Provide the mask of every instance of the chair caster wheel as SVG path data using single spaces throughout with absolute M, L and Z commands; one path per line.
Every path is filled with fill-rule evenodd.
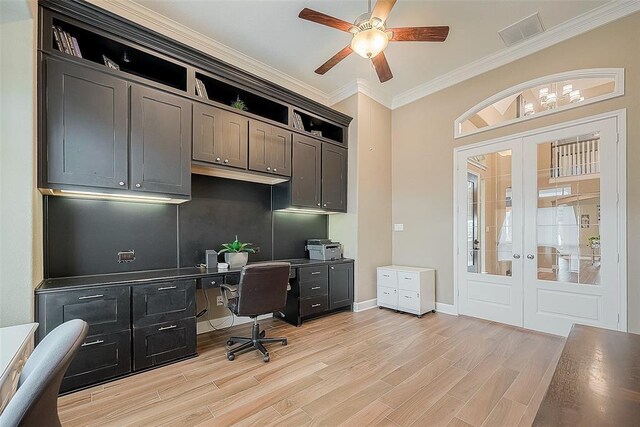
M 420 319 L 422 318 L 422 315 L 417 315 L 417 318 Z
M 270 358 L 268 354 L 263 357 L 263 361 L 266 363 L 269 362 Z
M 282 341 L 282 346 L 284 346 L 288 345 L 288 341 L 286 339 Z
M 233 346 L 231 345 L 235 344 L 235 342 L 231 340 L 229 340 L 226 342 L 227 346 Z
M 235 355 L 230 353 L 229 354 L 228 352 L 227 357 L 229 361 L 233 361 L 235 359 Z
M 260 332 L 260 337 L 263 338 L 266 336 L 266 330 L 265 332 L 264 330 Z
M 436 310 L 434 309 L 430 312 L 435 313 L 436 313 Z
M 381 309 L 384 307 L 380 306 L 377 308 Z

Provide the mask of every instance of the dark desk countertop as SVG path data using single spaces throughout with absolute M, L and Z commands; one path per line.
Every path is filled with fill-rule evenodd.
M 640 335 L 633 334 L 580 325 L 574 325 L 568 337 L 549 387 L 539 409 L 533 425 L 538 426 L 635 426 L 640 425 Z
M 141 284 L 163 280 L 197 279 L 211 276 L 237 273 L 241 272 L 241 268 L 234 268 L 226 270 L 210 269 L 203 269 L 192 267 L 190 268 L 179 268 L 144 271 L 121 273 L 104 274 L 87 276 L 70 277 L 47 279 L 43 280 L 35 289 L 35 293 L 42 293 L 70 288 L 94 287 L 99 286 L 127 284 Z M 275 261 L 290 262 L 293 268 L 336 263 L 353 262 L 353 259 L 343 258 L 338 260 L 324 261 L 305 259 L 273 260 Z

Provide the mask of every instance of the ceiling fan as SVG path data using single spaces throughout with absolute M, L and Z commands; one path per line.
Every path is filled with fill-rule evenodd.
M 361 15 L 352 24 L 337 18 L 306 8 L 300 12 L 299 18 L 311 21 L 353 34 L 353 38 L 350 44 L 344 48 L 314 71 L 318 74 L 324 74 L 353 52 L 371 60 L 381 83 L 390 80 L 393 76 L 383 51 L 387 47 L 388 41 L 419 41 L 442 42 L 446 40 L 449 32 L 449 26 L 386 28 L 385 23 L 390 12 L 397 0 L 378 0 L 371 11 L 371 0 L 369 0 L 368 12 Z

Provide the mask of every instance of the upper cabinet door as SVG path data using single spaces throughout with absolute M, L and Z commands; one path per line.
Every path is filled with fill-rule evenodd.
M 250 120 L 249 125 L 249 169 L 253 171 L 263 172 L 267 173 L 271 171 L 270 158 L 270 144 L 272 128 L 270 125 L 254 120 Z
M 269 156 L 270 160 L 269 164 L 272 173 L 283 176 L 291 176 L 292 139 L 292 133 L 286 130 L 276 127 L 272 127 L 271 139 L 270 140 Z
M 322 151 L 322 207 L 329 210 L 342 211 L 346 212 L 347 208 L 347 150 L 328 144 L 323 144 Z
M 133 85 L 131 91 L 131 189 L 140 191 L 182 195 L 190 195 L 191 183 L 191 168 L 192 102 L 180 97 L 142 86 Z
M 221 157 L 223 165 L 230 166 L 243 169 L 247 169 L 248 146 L 249 119 L 245 117 L 229 112 L 225 111 L 222 116 L 222 153 Z
M 222 164 L 222 157 L 223 153 L 222 142 L 222 124 L 224 111 L 208 105 L 198 103 L 194 103 L 193 116 L 193 160 L 203 161 L 211 163 Z
M 103 73 L 69 63 L 48 59 L 46 63 L 46 151 L 40 153 L 42 165 L 46 165 L 46 176 L 42 183 L 77 185 L 107 188 L 126 188 L 128 184 L 128 164 L 127 121 L 128 113 L 127 82 Z
M 294 206 L 314 208 L 318 209 L 321 205 L 321 150 L 322 144 L 316 140 L 296 134 L 294 137 L 293 152 L 293 161 L 291 185 L 291 204 Z

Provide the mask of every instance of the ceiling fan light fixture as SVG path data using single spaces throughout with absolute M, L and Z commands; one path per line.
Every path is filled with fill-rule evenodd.
M 389 41 L 389 37 L 387 33 L 377 28 L 372 28 L 362 31 L 361 31 L 354 35 L 351 44 L 351 49 L 364 58 L 373 58 L 385 49 Z

